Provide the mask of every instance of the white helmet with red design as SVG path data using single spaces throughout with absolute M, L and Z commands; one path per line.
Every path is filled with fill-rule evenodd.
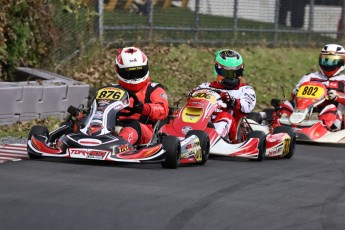
M 117 56 L 115 60 L 115 69 L 118 79 L 119 84 L 125 88 L 129 90 L 137 91 L 141 89 L 146 85 L 149 80 L 149 72 L 148 61 L 146 56 L 139 48 L 133 47 L 126 47 L 119 50 Z
M 325 75 L 328 77 L 332 77 L 338 74 L 343 71 L 345 67 L 344 63 L 345 57 L 345 51 L 343 47 L 343 46 L 335 44 L 328 44 L 323 47 L 323 48 L 320 53 L 319 58 L 319 63 L 320 71 Z

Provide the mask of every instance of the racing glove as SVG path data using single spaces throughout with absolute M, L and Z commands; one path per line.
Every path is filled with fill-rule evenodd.
M 234 108 L 236 107 L 236 103 L 237 103 L 236 99 L 227 92 L 221 92 L 220 94 L 222 101 L 227 105 L 228 109 L 229 107 Z
M 144 109 L 144 106 L 142 102 L 138 102 L 137 104 L 133 106 L 133 110 L 135 111 L 135 113 L 143 114 L 142 113 Z
M 328 99 L 331 100 L 335 100 L 336 99 L 338 95 L 336 90 L 332 89 L 330 90 L 328 90 Z

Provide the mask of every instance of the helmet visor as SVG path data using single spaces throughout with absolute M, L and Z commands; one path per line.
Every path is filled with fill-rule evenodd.
M 118 73 L 123 79 L 128 80 L 133 80 L 140 79 L 146 76 L 148 72 L 148 67 L 146 64 L 145 66 L 141 66 L 124 68 L 119 68 L 117 65 L 117 69 Z
M 332 71 L 337 69 L 343 66 L 344 64 L 344 58 L 343 56 L 333 55 L 320 55 L 319 62 L 320 67 L 325 70 L 328 71 Z
M 228 78 L 236 78 L 240 76 L 241 76 L 239 72 L 241 72 L 241 71 L 233 69 L 227 68 L 224 66 L 220 65 L 216 63 L 214 65 L 214 69 L 216 70 L 217 74 L 223 77 Z

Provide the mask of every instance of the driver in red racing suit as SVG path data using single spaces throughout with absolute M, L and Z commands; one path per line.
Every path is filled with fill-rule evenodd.
M 139 48 L 133 47 L 127 47 L 119 50 L 115 60 L 115 70 L 118 80 L 118 84 L 128 90 L 133 92 L 138 98 L 139 102 L 137 105 L 133 105 L 133 99 L 131 98 L 130 105 L 136 113 L 130 117 L 121 117 L 119 118 L 123 126 L 118 135 L 132 144 L 144 144 L 149 142 L 153 135 L 153 124 L 159 120 L 163 120 L 168 116 L 169 108 L 166 92 L 160 84 L 150 82 L 148 60 L 146 56 Z
M 292 99 L 294 99 L 300 87 L 304 82 L 313 81 L 317 81 L 323 83 L 328 90 L 328 100 L 318 106 L 321 110 L 317 119 L 324 121 L 322 122 L 329 128 L 334 130 L 342 128 L 342 120 L 345 103 L 345 75 L 341 74 L 345 67 L 344 63 L 345 55 L 345 49 L 341 45 L 333 44 L 327 44 L 322 49 L 319 56 L 319 65 L 320 71 L 304 75 L 293 90 L 291 94 Z M 289 117 L 293 111 L 293 106 L 291 102 L 286 100 L 280 105 L 281 115 Z
M 207 83 L 203 83 L 191 91 L 191 95 L 196 90 L 204 88 L 214 88 L 222 91 L 220 95 L 224 103 L 222 109 L 213 113 L 211 118 L 217 132 L 224 138 L 234 143 L 240 141 L 237 136 L 238 126 L 240 124 L 240 120 L 248 114 L 254 109 L 256 102 L 256 95 L 254 90 L 251 86 L 247 85 L 243 82 L 243 78 L 244 64 L 241 55 L 236 51 L 228 49 L 216 51 L 216 54 L 214 64 L 214 73 L 217 77 L 215 81 Z

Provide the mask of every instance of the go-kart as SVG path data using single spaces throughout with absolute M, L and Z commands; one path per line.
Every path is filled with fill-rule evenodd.
M 294 129 L 296 133 L 298 142 L 323 143 L 345 143 L 345 129 L 331 129 L 324 125 L 323 121 L 319 120 L 318 116 L 320 112 L 320 105 L 328 101 L 327 88 L 322 82 L 310 81 L 302 84 L 299 89 L 293 102 L 293 113 L 289 116 L 282 116 L 281 110 L 284 100 L 272 99 L 271 104 L 274 108 L 268 108 L 264 110 L 264 117 L 263 122 L 267 122 L 272 127 L 290 127 Z
M 231 140 L 224 138 L 217 133 L 211 120 L 212 114 L 223 107 L 224 105 L 220 96 L 221 91 L 213 88 L 195 90 L 188 98 L 185 104 L 180 109 L 177 102 L 169 123 L 162 126 L 160 132 L 183 138 L 191 132 L 201 130 L 207 133 L 210 139 L 210 155 L 229 156 L 229 157 L 246 158 L 252 160 L 261 161 L 265 158 L 292 158 L 295 148 L 295 134 L 292 128 L 284 127 L 278 127 L 271 132 L 268 127 L 257 123 L 249 119 L 243 118 L 240 122 L 238 129 L 237 143 L 231 141 Z
M 136 163 L 153 163 L 160 162 L 163 168 L 177 168 L 180 163 L 195 163 L 204 164 L 207 159 L 203 158 L 203 154 L 209 151 L 199 144 L 207 145 L 208 136 L 198 133 L 190 133 L 188 137 L 182 141 L 177 137 L 156 132 L 162 124 L 158 121 L 154 127 L 154 134 L 150 142 L 144 145 L 132 145 L 124 139 L 117 135 L 120 123 L 119 116 L 129 117 L 135 113 L 133 107 L 130 107 L 130 97 L 134 101 L 133 105 L 140 102 L 134 93 L 127 91 L 119 85 L 113 85 L 100 88 L 97 92 L 89 111 L 85 111 L 82 105 L 78 108 L 70 106 L 68 110 L 69 115 L 59 128 L 49 133 L 47 127 L 39 125 L 33 126 L 29 132 L 27 145 L 29 157 L 33 159 L 48 157 L 74 158 L 81 159 L 110 161 Z M 87 115 L 78 123 L 78 118 L 81 112 Z M 78 131 L 73 130 L 77 123 Z

